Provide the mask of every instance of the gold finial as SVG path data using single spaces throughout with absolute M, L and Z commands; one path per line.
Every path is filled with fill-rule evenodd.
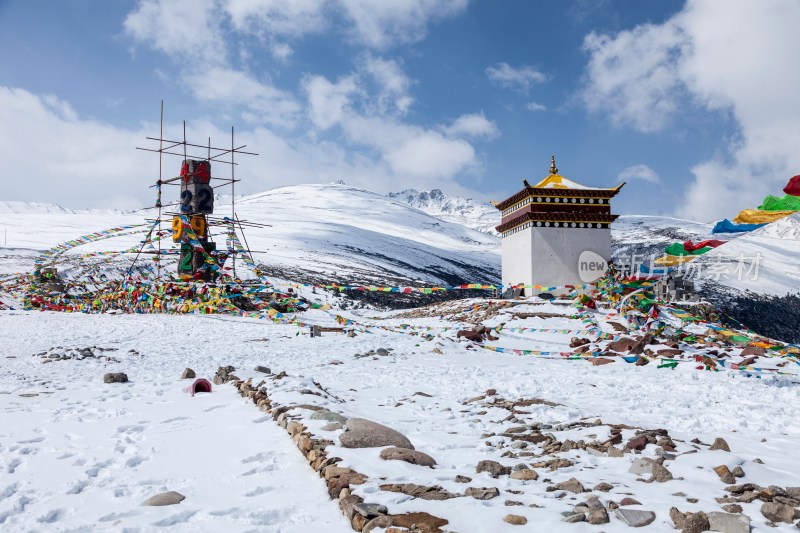
M 551 157 L 551 165 L 549 171 L 551 175 L 554 175 L 558 173 L 558 170 L 556 166 L 554 154 Z

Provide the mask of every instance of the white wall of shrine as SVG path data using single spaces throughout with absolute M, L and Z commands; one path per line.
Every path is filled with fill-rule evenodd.
M 585 251 L 591 251 L 608 260 L 611 254 L 611 233 L 609 228 L 575 228 L 531 227 L 503 237 L 502 242 L 502 280 L 504 285 L 523 283 L 527 285 L 537 284 L 547 286 L 579 285 L 583 284 L 579 274 L 579 256 Z M 524 295 L 529 296 L 541 291 L 526 289 Z

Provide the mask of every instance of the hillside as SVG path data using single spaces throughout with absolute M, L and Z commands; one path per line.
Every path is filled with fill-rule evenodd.
M 437 188 L 430 191 L 418 191 L 414 189 L 408 189 L 403 191 L 387 194 L 389 198 L 420 210 L 442 220 L 463 225 L 473 229 L 494 235 L 498 235 L 495 228 L 499 223 L 500 215 L 496 208 L 488 202 L 462 197 L 447 195 Z

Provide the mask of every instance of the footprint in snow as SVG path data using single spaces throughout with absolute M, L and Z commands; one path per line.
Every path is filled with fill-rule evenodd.
M 15 458 L 10 461 L 9 462 L 6 469 L 7 473 L 12 474 L 14 474 L 17 468 L 22 464 L 22 460 L 18 459 Z
M 272 458 L 272 454 L 268 452 L 262 452 L 255 455 L 247 457 L 240 461 L 245 464 L 255 462 L 263 462 L 268 459 Z
M 89 480 L 81 480 L 74 484 L 71 488 L 67 490 L 66 494 L 81 494 L 85 488 L 89 485 Z
M 198 512 L 189 510 L 177 513 L 157 522 L 152 523 L 153 526 L 160 527 L 168 527 L 187 522 L 187 521 Z
M 140 513 L 137 511 L 129 511 L 125 512 L 111 513 L 98 518 L 98 522 L 106 522 L 113 521 L 118 519 L 127 518 L 134 516 Z
M 223 408 L 226 406 L 224 405 L 215 405 L 217 406 L 213 406 L 204 410 L 204 412 L 210 412 L 214 410 Z
M 273 488 L 269 487 L 259 487 L 255 489 L 244 494 L 244 496 L 249 497 L 253 497 L 258 496 L 264 494 L 273 490 Z
M 132 468 L 137 466 L 147 460 L 146 458 L 137 455 L 128 459 L 125 463 L 127 467 L 131 467 Z
M 38 518 L 37 520 L 39 523 L 50 524 L 56 522 L 62 518 L 66 514 L 65 510 L 61 509 L 55 509 L 48 512 L 44 515 Z
M 37 443 L 41 442 L 45 440 L 45 437 L 37 437 L 33 438 L 19 441 L 16 442 L 19 444 L 30 444 Z
M 180 416 L 178 417 L 170 418 L 162 421 L 161 424 L 166 424 L 178 421 L 184 420 L 188 420 L 189 418 L 190 417 Z

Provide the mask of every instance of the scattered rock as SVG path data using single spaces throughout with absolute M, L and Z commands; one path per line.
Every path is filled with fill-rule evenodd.
M 433 458 L 423 452 L 402 448 L 395 447 L 391 448 L 387 448 L 381 451 L 380 457 L 385 460 L 397 460 L 404 461 L 411 464 L 429 467 L 432 467 L 437 464 Z
M 268 367 L 258 365 L 254 367 L 254 371 L 266 374 L 272 374 L 271 369 Z
M 345 430 L 339 437 L 341 445 L 346 448 L 365 448 L 389 446 L 394 446 L 400 448 L 415 449 L 410 441 L 402 434 L 386 426 L 364 419 L 354 418 L 346 421 Z
M 719 437 L 714 440 L 714 441 L 708 450 L 722 450 L 727 452 L 731 452 L 729 445 L 723 438 Z
M 426 486 L 409 483 L 404 484 L 385 484 L 380 486 L 381 490 L 402 493 L 419 499 L 439 501 L 458 497 L 460 495 L 449 493 L 440 486 Z
M 707 516 L 711 531 L 716 531 L 726 533 L 750 533 L 750 519 L 747 515 L 716 512 L 709 512 Z M 741 513 L 741 509 L 737 513 Z
M 511 479 L 527 481 L 532 480 L 537 480 L 539 476 L 535 470 L 526 468 L 524 469 L 516 470 L 510 474 Z
M 656 519 L 656 514 L 651 511 L 647 511 L 623 508 L 617 508 L 615 512 L 616 517 L 630 527 L 642 527 L 650 524 Z
M 128 376 L 124 373 L 105 373 L 103 379 L 105 383 L 128 383 Z
M 646 436 L 640 435 L 629 440 L 625 447 L 629 449 L 639 451 L 644 450 L 648 442 Z
M 142 502 L 141 506 L 164 506 L 177 504 L 184 500 L 186 496 L 174 491 L 168 491 L 153 496 Z
M 728 485 L 732 484 L 736 482 L 736 478 L 726 465 L 720 465 L 714 468 L 714 470 L 717 475 L 722 482 Z
M 460 475 L 456 475 L 456 476 L 454 481 L 458 483 L 468 483 L 472 481 L 472 478 L 466 476 Z
M 620 506 L 641 505 L 641 502 L 633 498 L 628 497 L 624 497 L 619 503 Z
M 476 470 L 477 473 L 485 472 L 489 473 L 492 478 L 497 478 L 501 475 L 507 475 L 511 473 L 511 468 L 504 466 L 498 462 L 490 460 L 483 460 L 478 463 Z
M 737 466 L 732 470 L 732 474 L 737 478 L 741 478 L 745 476 L 745 474 L 741 466 Z
M 661 483 L 669 481 L 673 479 L 673 475 L 667 468 L 660 464 L 654 462 L 652 470 L 652 475 L 648 482 L 657 482 Z
M 606 524 L 610 521 L 608 513 L 605 508 L 601 506 L 598 508 L 592 508 L 589 512 L 585 514 L 587 522 L 594 525 Z
M 701 533 L 709 530 L 710 526 L 708 518 L 704 512 L 698 512 L 696 513 L 688 513 L 682 526 L 681 533 Z
M 576 523 L 586 521 L 586 513 L 580 512 L 576 513 L 572 512 L 567 513 L 563 521 L 569 523 Z
M 615 488 L 610 484 L 605 482 L 601 482 L 592 489 L 595 491 L 603 492 L 607 492 Z
M 392 517 L 385 515 L 379 516 L 372 519 L 361 529 L 362 533 L 372 533 L 372 531 L 378 528 L 389 528 L 393 525 L 393 521 Z
M 481 500 L 487 500 L 492 499 L 499 496 L 499 490 L 495 487 L 482 488 L 474 487 L 468 487 L 465 492 L 465 496 L 470 496 L 476 499 Z
M 415 526 L 415 531 L 430 533 L 442 533 L 441 527 L 448 524 L 448 520 L 436 517 L 424 512 L 414 512 L 401 515 L 392 515 L 392 526 L 410 529 Z
M 586 492 L 584 487 L 577 479 L 573 477 L 566 481 L 556 484 L 555 487 L 556 490 L 563 490 L 574 493 L 581 493 Z
M 181 379 L 192 379 L 196 378 L 196 374 L 195 371 L 190 368 L 187 367 L 183 372 L 181 376 Z
M 728 513 L 732 513 L 734 514 L 743 512 L 743 509 L 741 505 L 735 504 L 727 504 L 722 506 L 724 510 Z M 709 513 L 709 517 L 710 515 L 712 513 Z
M 526 517 L 520 515 L 508 514 L 503 519 L 503 521 L 513 525 L 524 525 L 528 522 Z
M 781 523 L 779 522 L 792 523 L 795 517 L 796 510 L 788 505 L 776 502 L 767 502 L 762 505 L 761 510 L 762 515 L 772 522 Z
M 366 518 L 372 518 L 380 515 L 384 515 L 388 513 L 388 509 L 385 506 L 378 504 L 365 503 L 357 503 L 353 505 L 354 511 L 360 514 Z
M 635 474 L 653 474 L 653 468 L 656 463 L 653 459 L 647 458 L 639 458 L 634 460 L 629 468 L 628 472 Z
M 376 354 L 380 356 L 385 356 L 389 355 L 389 351 L 387 349 L 383 348 L 379 348 L 376 350 Z

